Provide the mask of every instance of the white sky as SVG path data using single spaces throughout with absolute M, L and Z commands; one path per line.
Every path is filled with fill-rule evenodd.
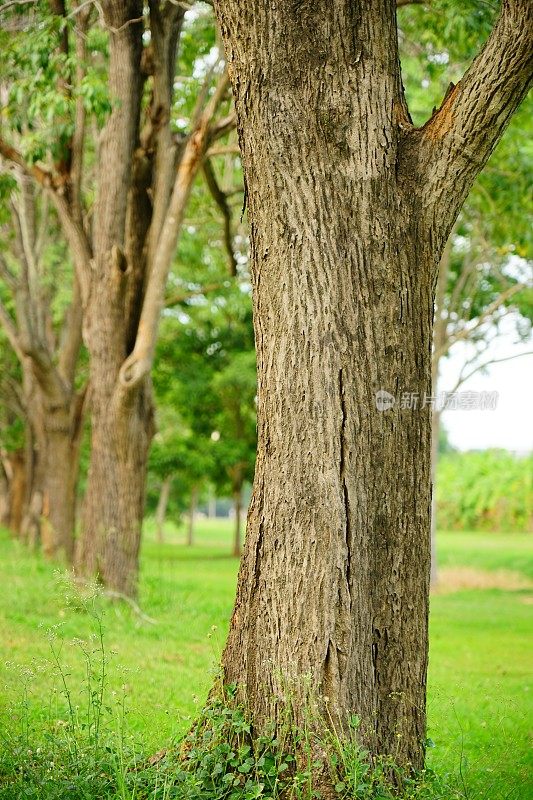
M 533 354 L 491 365 L 485 373 L 477 373 L 461 386 L 461 390 L 499 392 L 496 410 L 471 410 L 465 411 L 448 409 L 442 413 L 442 420 L 452 445 L 461 450 L 489 448 L 493 447 L 504 448 L 523 454 L 533 451 Z M 451 390 L 467 354 L 467 346 L 459 342 L 452 350 L 450 357 L 442 360 L 441 373 L 438 392 Z M 533 338 L 523 344 L 517 344 L 514 329 L 510 323 L 507 330 L 491 347 L 489 353 L 493 358 L 504 358 L 523 352 L 533 351 Z

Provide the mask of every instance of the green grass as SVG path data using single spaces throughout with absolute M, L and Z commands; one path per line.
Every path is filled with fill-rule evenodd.
M 533 794 L 528 778 L 533 769 L 528 740 L 532 708 L 531 655 L 529 644 L 533 630 L 529 591 L 472 590 L 434 596 L 431 608 L 431 640 L 428 703 L 429 736 L 436 745 L 429 753 L 429 765 L 440 772 L 462 772 L 469 800 L 529 800 Z M 126 687 L 129 726 L 143 738 L 147 752 L 155 752 L 186 730 L 208 693 L 221 652 L 231 610 L 238 563 L 230 557 L 231 524 L 206 520 L 198 523 L 195 547 L 184 547 L 184 531 L 169 524 L 165 545 L 156 544 L 149 520 L 143 547 L 140 599 L 143 611 L 158 622 L 149 626 L 124 605 L 106 605 L 104 623 L 106 647 L 113 652 L 108 677 L 110 688 Z M 84 685 L 85 659 L 74 639 L 88 640 L 95 624 L 73 599 L 72 589 L 58 570 L 1 533 L 0 538 L 0 680 L 1 691 L 0 712 L 11 714 L 13 727 L 21 723 L 20 714 L 12 711 L 20 699 L 22 686 L 27 685 L 27 713 L 33 725 L 64 712 L 57 671 L 50 662 L 49 628 L 63 642 L 61 658 L 66 665 L 71 687 Z M 508 569 L 533 577 L 533 537 L 518 534 L 504 535 L 452 533 L 439 536 L 439 559 L 443 566 L 471 566 L 483 570 Z

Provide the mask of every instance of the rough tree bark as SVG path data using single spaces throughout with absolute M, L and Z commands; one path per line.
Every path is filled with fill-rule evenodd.
M 234 611 L 223 663 L 226 682 L 238 685 L 238 696 L 246 702 L 258 732 L 282 717 L 288 689 L 297 722 L 301 724 L 309 697 L 341 731 L 352 712 L 361 716 L 361 737 L 373 753 L 391 755 L 400 763 L 420 767 L 424 756 L 430 537 L 431 422 L 429 408 L 403 409 L 401 393 L 430 394 L 434 288 L 440 255 L 460 206 L 529 83 L 533 8 L 526 0 L 506 1 L 494 32 L 467 74 L 422 129 L 412 127 L 402 91 L 393 0 L 257 3 L 240 0 L 215 0 L 235 98 L 249 209 L 258 371 L 258 454 L 252 501 Z M 397 399 L 388 410 L 378 411 L 375 394 L 383 389 Z
M 127 320 L 125 314 L 129 266 L 125 256 L 127 205 L 133 152 L 137 140 L 142 86 L 141 65 L 143 23 L 141 0 L 130 0 L 126 3 L 110 2 L 104 4 L 105 20 L 110 30 L 109 53 L 109 88 L 113 109 L 102 132 L 99 151 L 99 176 L 92 247 L 94 254 L 91 279 L 84 305 L 83 335 L 90 357 L 91 454 L 77 555 L 77 569 L 84 574 L 97 576 L 111 589 L 128 595 L 135 594 L 148 450 L 153 430 L 153 416 L 150 384 L 142 385 L 137 392 L 126 395 L 117 385 L 118 373 L 127 354 Z

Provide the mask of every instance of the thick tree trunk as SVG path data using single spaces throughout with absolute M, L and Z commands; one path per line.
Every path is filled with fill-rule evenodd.
M 27 492 L 27 474 L 24 450 L 7 453 L 7 460 L 9 472 L 9 511 L 8 526 L 14 535 L 20 535 L 21 531 L 24 514 L 25 501 Z
M 145 482 L 148 452 L 153 432 L 153 416 L 150 398 L 143 392 L 133 397 L 135 407 L 115 409 L 110 399 L 102 404 L 102 396 L 92 398 L 92 425 L 91 458 L 82 518 L 82 526 L 76 558 L 77 571 L 87 576 L 96 576 L 107 588 L 128 596 L 135 596 L 137 591 L 138 563 L 145 495 Z
M 237 487 L 233 492 L 235 517 L 234 524 L 234 530 L 233 553 L 234 557 L 240 557 L 242 552 L 241 529 L 242 501 L 242 486 Z
M 335 11 L 305 4 L 305 15 L 292 3 L 253 5 L 218 1 L 217 8 L 226 40 L 239 122 L 250 222 L 258 376 L 258 457 L 246 540 L 228 643 L 222 660 L 226 682 L 237 684 L 259 730 L 280 719 L 289 693 L 297 724 L 303 722 L 306 704 L 312 701 L 339 730 L 346 729 L 351 713 L 361 716 L 361 737 L 371 750 L 419 767 L 423 763 L 430 551 L 430 475 L 431 425 L 429 407 L 421 408 L 423 396 L 430 393 L 434 254 L 421 234 L 416 196 L 399 166 L 400 123 L 407 121 L 399 81 L 394 13 L 390 4 L 375 3 L 364 13 L 358 4 L 335 2 Z M 396 398 L 389 410 L 378 410 L 375 393 L 384 390 Z M 419 396 L 418 409 L 401 408 L 402 393 Z
M 130 301 L 129 292 L 133 283 L 139 290 L 137 252 L 127 257 L 126 228 L 128 198 L 132 179 L 132 156 L 138 137 L 142 83 L 140 62 L 142 49 L 142 3 L 138 0 L 129 0 L 123 3 L 110 2 L 104 5 L 104 16 L 110 28 L 109 89 L 113 107 L 101 135 L 99 155 L 99 190 L 94 214 L 93 259 L 83 318 L 83 337 L 89 352 L 90 362 L 91 455 L 80 535 L 76 556 L 77 571 L 88 576 L 97 576 L 109 589 L 133 597 L 137 590 L 138 558 L 142 523 L 148 451 L 153 432 L 153 413 L 150 379 L 145 377 L 134 389 L 126 390 L 119 378 L 120 368 L 127 357 L 137 304 Z
M 47 410 L 46 427 L 47 453 L 46 452 L 47 466 L 45 482 L 44 519 L 42 534 L 43 553 L 50 556 L 63 555 L 70 564 L 73 560 L 74 554 L 76 511 L 76 493 L 79 471 L 79 451 L 81 428 L 78 420 L 74 419 L 76 402 L 72 401 L 72 405 L 61 406 Z
M 172 481 L 172 475 L 168 475 L 163 480 L 156 510 L 156 533 L 158 543 L 163 543 L 164 539 L 164 526 Z
M 194 484 L 191 488 L 187 524 L 187 545 L 191 547 L 194 543 L 194 533 L 195 519 L 198 497 L 198 486 Z
M 9 502 L 9 482 L 1 458 L 0 460 L 0 526 L 8 526 L 9 524 L 10 513 Z
M 93 291 L 92 301 L 86 309 L 84 320 L 84 335 L 90 354 L 91 456 L 82 516 L 82 522 L 76 555 L 76 568 L 79 574 L 96 577 L 109 589 L 133 597 L 137 592 L 138 561 L 145 495 L 145 484 L 148 453 L 153 433 L 153 411 L 150 382 L 146 380 L 134 393 L 123 390 L 117 378 L 125 355 L 124 317 L 120 300 L 124 285 L 124 276 L 121 270 L 122 261 L 119 257 L 111 271 Z
M 46 474 L 46 445 L 42 425 L 42 418 L 35 413 L 38 406 L 37 393 L 29 407 L 30 412 L 26 426 L 26 436 L 24 456 L 25 480 L 25 488 L 24 507 L 20 533 L 21 538 L 31 548 L 37 548 L 41 543 L 42 525 L 44 502 L 44 489 Z

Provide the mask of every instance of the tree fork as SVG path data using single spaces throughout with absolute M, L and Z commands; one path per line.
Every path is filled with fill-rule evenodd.
M 429 408 L 401 408 L 402 393 L 422 398 L 431 393 L 431 351 L 434 293 L 439 257 L 460 206 L 530 82 L 533 9 L 525 0 L 506 1 L 491 38 L 463 79 L 424 128 L 413 128 L 401 86 L 395 6 L 392 0 L 375 0 L 363 6 L 345 0 L 250 4 L 240 0 L 215 0 L 234 92 L 248 200 L 258 368 L 258 458 L 246 540 L 228 641 L 223 658 L 225 682 L 237 685 L 259 731 L 282 718 L 286 685 L 299 722 L 310 690 L 322 711 L 342 730 L 353 713 L 362 717 L 361 737 L 373 754 L 391 756 L 400 764 L 418 768 L 424 761 L 430 539 L 431 424 Z M 376 392 L 389 392 L 396 402 L 378 408 Z

